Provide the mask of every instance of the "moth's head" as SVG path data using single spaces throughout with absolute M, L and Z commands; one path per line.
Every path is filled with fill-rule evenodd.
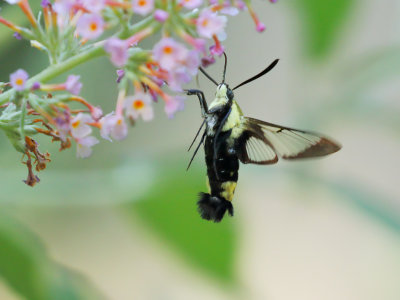
M 224 83 L 222 83 L 218 85 L 216 91 L 216 98 L 220 98 L 218 99 L 224 98 L 228 101 L 232 101 L 234 97 L 233 91 L 229 88 L 228 84 Z

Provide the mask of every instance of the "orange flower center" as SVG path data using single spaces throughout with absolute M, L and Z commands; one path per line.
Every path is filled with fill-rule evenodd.
M 165 54 L 171 54 L 173 52 L 173 48 L 170 46 L 165 46 L 164 49 L 163 48 Z
M 19 78 L 15 81 L 16 84 L 20 86 L 21 84 L 22 86 L 24 82 L 23 79 Z
M 137 110 L 139 110 L 143 108 L 145 106 L 143 101 L 141 100 L 137 100 L 133 102 L 133 108 Z
M 207 26 L 209 22 L 208 19 L 204 19 L 206 20 L 203 20 L 201 24 L 202 24 L 203 27 L 206 27 Z
M 73 128 L 77 128 L 79 126 L 80 122 L 80 120 L 78 120 L 74 122 L 73 121 L 72 126 Z
M 117 124 L 117 125 L 121 125 L 122 123 L 122 119 L 118 119 Z
M 97 23 L 91 23 L 90 26 L 90 30 L 92 31 L 96 31 L 98 27 Z
M 147 3 L 147 1 L 145 0 L 140 0 L 138 3 L 139 6 L 145 6 Z

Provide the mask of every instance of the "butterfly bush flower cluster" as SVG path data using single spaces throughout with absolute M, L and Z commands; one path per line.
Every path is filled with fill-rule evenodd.
M 48 55 L 49 63 L 40 73 L 33 76 L 16 64 L 15 71 L 7 78 L 1 78 L 0 87 L 0 127 L 17 151 L 24 155 L 23 163 L 28 166 L 28 177 L 24 182 L 33 187 L 39 180 L 37 172 L 45 169 L 51 154 L 39 152 L 39 136 L 47 137 L 60 144 L 60 151 L 75 145 L 77 156 L 83 158 L 91 156 L 93 147 L 102 139 L 113 141 L 123 140 L 128 135 L 128 124 L 133 125 L 138 118 L 146 122 L 154 118 L 153 105 L 163 105 L 167 117 L 172 118 L 176 112 L 183 109 L 185 97 L 182 86 L 190 82 L 197 73 L 200 66 L 206 67 L 225 51 L 222 42 L 226 37 L 225 31 L 228 17 L 237 15 L 241 11 L 248 11 L 255 24 L 256 30 L 260 32 L 266 28 L 259 20 L 249 0 L 41 0 L 41 12 L 33 12 L 27 0 L 2 0 L 21 10 L 29 22 L 29 26 L 23 27 L 0 16 L 0 23 L 12 30 L 16 39 L 29 42 L 32 47 Z M 105 113 L 102 109 L 81 96 L 82 85 L 80 75 L 70 75 L 64 80 L 59 80 L 58 76 L 98 56 L 107 56 L 116 69 L 116 82 L 119 90 L 114 111 Z M 152 36 L 159 38 L 150 49 L 142 48 L 142 41 Z

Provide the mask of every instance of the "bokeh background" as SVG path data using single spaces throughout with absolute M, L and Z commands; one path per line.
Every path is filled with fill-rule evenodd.
M 289 0 L 270 5 L 265 1 L 254 0 L 254 7 L 267 27 L 263 34 L 257 34 L 247 13 L 232 18 L 227 29 L 228 38 L 225 44 L 229 58 L 227 81 L 235 85 L 260 71 L 275 58 L 281 59 L 277 67 L 266 76 L 236 91 L 235 96 L 246 115 L 279 124 L 322 132 L 341 142 L 344 149 L 328 158 L 298 162 L 280 162 L 272 167 L 241 165 L 239 182 L 234 201 L 235 218 L 227 218 L 219 225 L 200 220 L 196 210 L 197 192 L 205 190 L 205 167 L 202 150 L 189 171 L 184 171 L 191 156 L 186 150 L 201 122 L 197 98 L 187 100 L 185 110 L 169 121 L 164 115 L 162 105 L 157 105 L 155 121 L 148 123 L 138 122 L 124 142 L 98 144 L 91 159 L 77 160 L 74 150 L 59 153 L 56 146 L 41 140 L 41 149 L 51 151 L 53 160 L 40 175 L 41 181 L 34 189 L 22 184 L 27 169 L 4 135 L 0 132 L 0 299 L 57 299 L 175 299 L 329 299 L 400 300 L 400 2 L 396 0 Z M 108 111 L 112 111 L 116 98 L 115 71 L 107 59 L 98 59 L 71 72 L 81 74 L 84 85 L 83 95 Z M 32 75 L 42 70 L 46 58 L 23 42 L 15 40 L 5 27 L 0 27 L 0 81 L 7 81 L 9 73 L 23 67 Z M 19 23 L 24 19 L 20 11 L 1 2 L 2 15 Z M 215 87 L 200 76 L 199 85 L 211 101 Z M 221 78 L 222 61 L 208 69 L 212 77 Z M 37 6 L 41 1 L 30 1 Z

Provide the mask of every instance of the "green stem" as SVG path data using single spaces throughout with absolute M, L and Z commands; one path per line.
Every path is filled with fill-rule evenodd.
M 26 110 L 27 101 L 25 97 L 22 101 L 21 117 L 20 122 L 20 133 L 23 141 L 24 139 L 25 141 L 25 120 L 27 109 Z
M 52 65 L 38 74 L 31 78 L 27 82 L 28 86 L 36 82 L 44 83 L 83 63 L 100 56 L 107 55 L 103 47 L 105 42 L 99 42 L 91 48 L 72 57 L 56 65 Z M 129 32 L 131 35 L 137 32 L 150 25 L 154 20 L 153 16 L 149 16 L 129 28 Z M 0 105 L 2 105 L 9 101 L 10 97 L 14 91 L 14 89 L 7 90 L 7 92 L 0 94 Z
M 98 43 L 92 48 L 84 52 L 80 53 L 75 56 L 70 58 L 67 60 L 56 65 L 51 66 L 41 72 L 28 80 L 27 84 L 28 86 L 36 82 L 44 83 L 83 63 L 92 59 L 107 54 L 103 48 L 103 43 Z M 9 99 L 14 90 L 12 89 L 0 95 L 0 105 L 5 104 Z

